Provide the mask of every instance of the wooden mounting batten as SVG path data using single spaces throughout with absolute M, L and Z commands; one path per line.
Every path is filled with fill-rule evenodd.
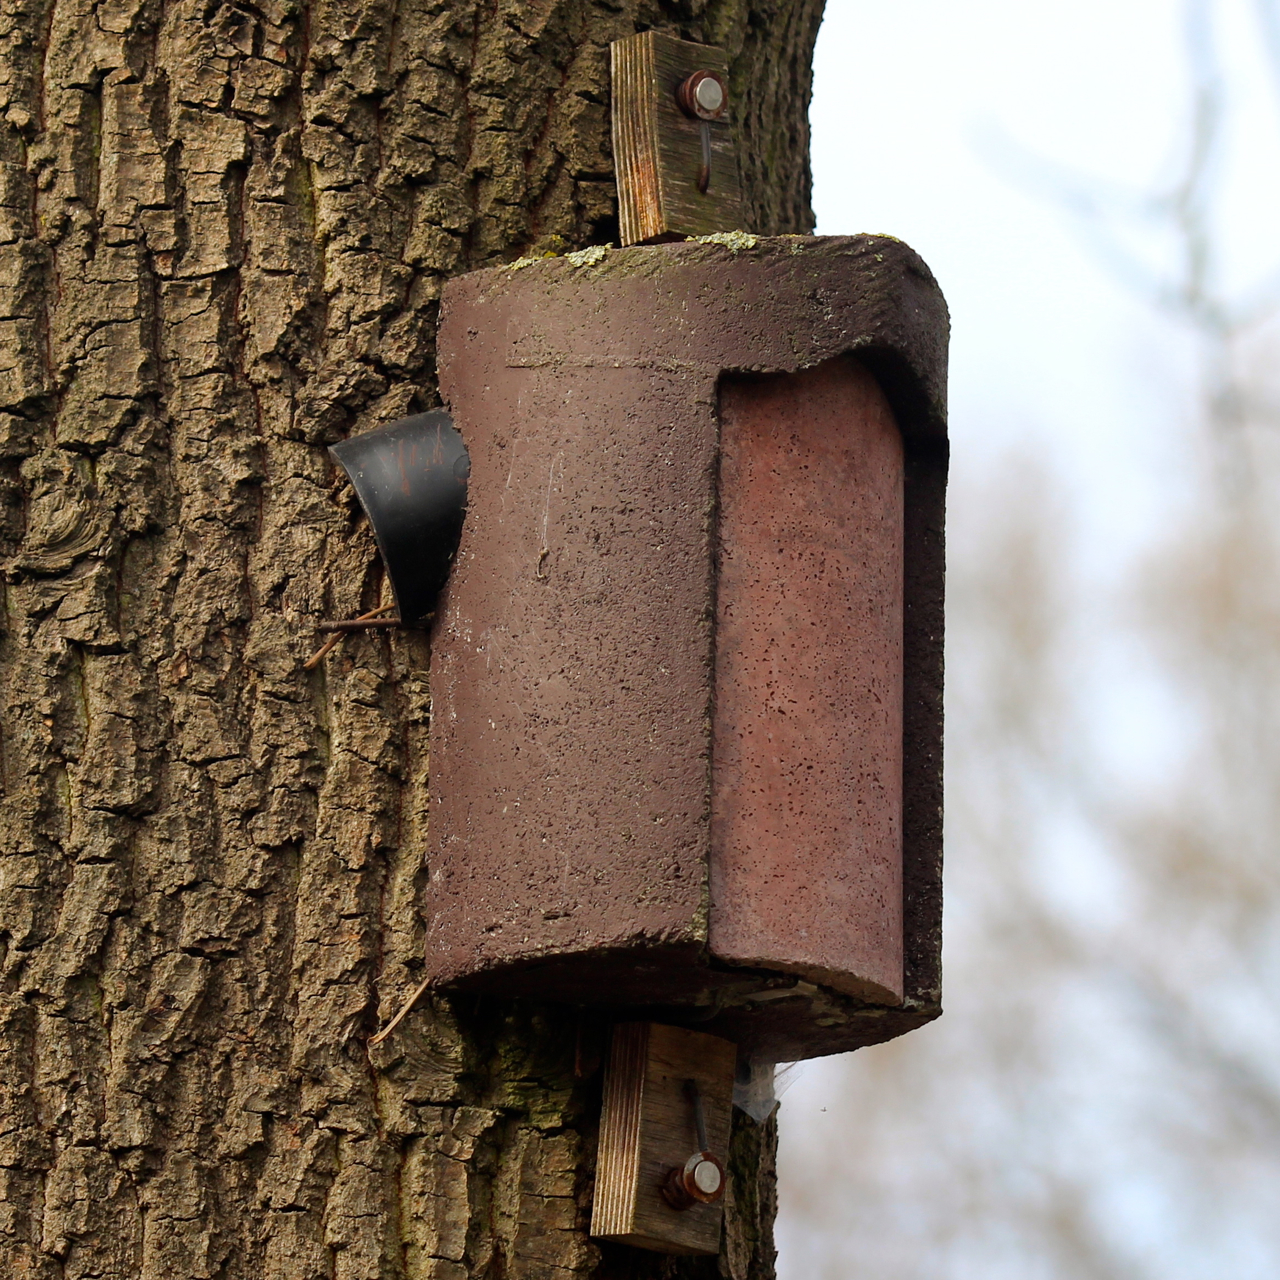
M 660 1186 L 671 1168 L 682 1164 L 697 1145 L 686 1084 L 693 1080 L 703 1099 L 709 1148 L 724 1162 L 728 1154 L 736 1048 L 731 1042 L 705 1033 L 653 1023 L 622 1023 L 615 1028 L 605 1083 L 591 1235 L 669 1254 L 717 1254 L 724 1203 L 696 1204 L 685 1210 L 673 1209 L 663 1197 Z
M 722 117 L 706 124 L 685 115 L 676 102 L 676 88 L 696 70 L 712 71 L 728 83 L 728 62 L 725 50 L 647 31 L 612 43 L 612 137 L 619 198 L 620 239 L 623 245 L 741 228 L 741 191 L 736 152 L 730 122 L 733 109 L 732 94 Z M 703 129 L 709 129 L 711 162 L 707 192 L 698 190 Z

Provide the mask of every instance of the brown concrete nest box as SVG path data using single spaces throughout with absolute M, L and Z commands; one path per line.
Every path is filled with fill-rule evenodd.
M 939 994 L 946 306 L 928 269 L 906 245 L 884 237 L 734 237 L 718 242 L 639 247 L 478 272 L 446 286 L 439 335 L 440 390 L 471 457 L 468 510 L 457 555 L 433 624 L 429 882 L 425 891 L 428 972 L 438 986 L 652 1011 L 731 1040 L 752 1057 L 785 1061 L 883 1041 L 937 1015 Z

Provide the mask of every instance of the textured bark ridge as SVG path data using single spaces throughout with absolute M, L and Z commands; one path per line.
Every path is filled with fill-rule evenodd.
M 365 1042 L 415 984 L 423 945 L 414 899 L 424 874 L 428 652 L 416 634 L 351 639 L 320 671 L 303 672 L 318 617 L 353 615 L 386 599 L 372 540 L 326 455 L 326 443 L 434 403 L 434 330 L 439 287 L 447 275 L 531 253 L 617 239 L 607 119 L 607 42 L 647 25 L 728 47 L 742 108 L 739 140 L 751 230 L 808 230 L 805 109 L 820 0 L 310 0 L 4 0 L 0 8 L 0 659 L 0 1273 L 11 1277 L 304 1280 L 314 1277 L 768 1276 L 772 1132 L 742 1120 L 732 1159 L 737 1177 L 723 1256 L 700 1265 L 595 1249 L 585 1235 L 602 1029 L 565 1011 L 469 1004 L 423 1006 L 370 1058 Z

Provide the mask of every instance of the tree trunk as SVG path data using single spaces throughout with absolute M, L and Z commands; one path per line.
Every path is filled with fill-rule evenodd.
M 608 42 L 648 25 L 730 49 L 749 230 L 809 230 L 806 117 L 811 53 L 822 0 L 77 0 L 4 0 L 0 81 L 4 308 L 0 315 L 0 439 L 3 701 L 0 711 L 0 1265 L 5 1276 L 252 1280 L 771 1275 L 773 1130 L 737 1115 L 733 1192 L 720 1259 L 676 1260 L 594 1245 L 586 1234 L 604 1026 L 594 1015 L 472 1000 L 425 1002 L 376 1050 L 366 1044 L 417 983 L 423 944 L 414 898 L 426 872 L 428 653 L 419 633 L 354 637 L 309 673 L 317 618 L 351 616 L 390 599 L 371 536 L 324 446 L 433 403 L 436 302 L 446 276 L 523 255 L 617 239 L 608 121 Z

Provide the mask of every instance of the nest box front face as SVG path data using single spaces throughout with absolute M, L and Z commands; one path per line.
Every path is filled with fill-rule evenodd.
M 432 634 L 431 843 L 425 904 L 428 971 L 438 984 L 687 1014 L 753 1055 L 783 1061 L 886 1039 L 937 1014 L 939 936 L 943 410 L 946 311 L 928 270 L 902 244 L 881 238 L 783 238 L 733 246 L 685 244 L 617 251 L 586 267 L 564 259 L 465 276 L 446 287 L 439 341 L 442 392 L 471 460 L 466 524 Z

